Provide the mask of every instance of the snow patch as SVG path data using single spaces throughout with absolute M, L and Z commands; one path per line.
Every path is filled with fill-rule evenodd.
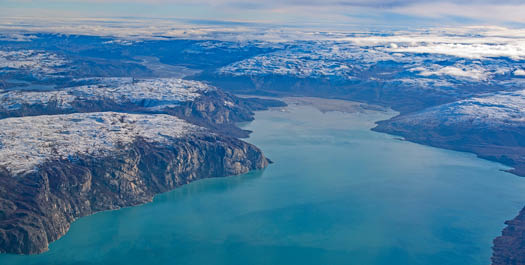
M 147 141 L 155 143 L 168 143 L 173 139 L 204 130 L 175 117 L 167 115 L 145 115 L 108 112 L 100 112 L 98 113 L 86 113 L 16 118 L 11 118 L 0 120 L 0 167 L 4 167 L 13 175 L 18 175 L 36 170 L 38 166 L 47 161 L 69 159 L 82 155 L 101 157 L 112 155 L 126 145 L 134 142 L 137 137 L 141 137 Z
M 133 103 L 149 101 L 149 104 L 155 105 L 170 104 L 193 101 L 204 93 L 216 89 L 202 82 L 171 78 L 164 79 L 148 79 L 137 81 L 131 80 L 127 83 L 122 80 L 118 80 L 122 83 L 116 86 L 107 86 L 103 84 L 82 86 L 65 89 L 69 93 L 75 95 L 80 98 L 95 100 L 111 100 L 117 103 L 125 103 L 129 102 Z
M 489 79 L 489 74 L 482 67 L 476 66 L 448 66 L 442 67 L 435 64 L 432 68 L 418 67 L 413 68 L 410 70 L 418 72 L 418 75 L 427 77 L 433 75 L 440 76 L 444 75 L 462 79 L 470 79 L 478 81 L 485 80 Z
M 0 50 L 0 68 L 15 69 L 21 69 L 39 73 L 50 74 L 58 72 L 60 67 L 64 66 L 68 61 L 61 57 L 56 54 L 47 52 L 31 50 L 9 51 L 4 51 Z
M 23 105 L 42 105 L 47 106 L 51 104 L 55 104 L 57 108 L 64 109 L 68 109 L 72 107 L 71 103 L 77 98 L 65 91 L 34 92 L 28 92 L 12 91 L 6 93 L 0 94 L 0 110 L 11 111 L 21 109 Z
M 429 120 L 441 120 L 444 124 L 453 123 L 466 122 L 471 125 L 479 125 L 491 127 L 502 126 L 525 126 L 525 89 L 511 92 L 503 92 L 476 97 L 447 104 L 430 108 L 419 113 L 407 116 L 405 120 L 410 123 L 417 122 L 429 122 Z
M 46 105 L 55 104 L 57 108 L 62 109 L 71 108 L 71 103 L 77 100 L 110 101 L 119 104 L 133 103 L 142 105 L 146 107 L 173 106 L 185 102 L 193 101 L 199 97 L 205 92 L 214 90 L 215 88 L 201 82 L 178 79 L 151 79 L 136 81 L 131 78 L 107 78 L 109 79 L 91 80 L 100 83 L 95 85 L 88 85 L 68 88 L 58 91 L 52 91 L 30 92 L 12 91 L 0 94 L 0 110 L 14 110 L 19 109 L 24 105 Z

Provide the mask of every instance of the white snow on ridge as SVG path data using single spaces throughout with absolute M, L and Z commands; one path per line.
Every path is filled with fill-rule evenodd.
M 0 110 L 4 110 L 9 111 L 20 109 L 24 105 L 47 105 L 51 103 L 56 104 L 56 108 L 65 109 L 71 108 L 71 103 L 77 98 L 73 95 L 72 95 L 65 91 L 32 92 L 11 91 L 11 92 L 4 93 L 0 94 Z
M 13 69 L 22 69 L 34 72 L 41 73 L 49 74 L 58 72 L 60 67 L 64 66 L 67 62 L 66 60 L 57 55 L 53 53 L 48 52 L 31 50 L 9 51 L 4 51 L 0 50 L 0 68 Z
M 386 82 L 389 83 L 401 83 L 407 86 L 412 87 L 419 89 L 434 90 L 439 90 L 443 92 L 447 92 L 442 89 L 450 88 L 454 86 L 455 85 L 451 83 L 446 80 L 442 79 L 422 78 L 402 78 L 398 79 L 393 79 Z
M 302 78 L 313 77 L 338 77 L 346 79 L 353 79 L 352 74 L 355 69 L 360 69 L 371 65 L 378 61 L 393 60 L 394 56 L 383 52 L 372 49 L 366 51 L 349 43 L 324 42 L 304 43 L 295 43 L 295 47 L 288 49 L 260 55 L 231 64 L 218 70 L 219 73 L 237 76 L 246 75 L 266 75 L 270 74 L 283 75 L 290 75 Z M 358 60 L 359 64 L 355 63 Z
M 410 123 L 434 120 L 440 120 L 445 124 L 450 124 L 462 122 L 467 122 L 471 125 L 479 125 L 491 127 L 500 125 L 509 126 L 525 126 L 525 89 L 511 92 L 502 92 L 494 94 L 467 99 L 431 108 L 415 114 L 409 115 L 403 119 Z
M 283 50 L 255 56 L 238 62 L 233 63 L 218 70 L 219 74 L 235 76 L 260 76 L 271 75 L 290 76 L 302 78 L 333 78 L 351 80 L 359 79 L 365 80 L 393 81 L 410 78 L 415 79 L 431 78 L 455 82 L 484 82 L 499 83 L 511 81 L 494 77 L 498 76 L 508 76 L 509 73 L 517 77 L 525 75 L 520 69 L 523 67 L 524 62 L 495 58 L 481 58 L 466 56 L 459 58 L 451 54 L 443 53 L 411 53 L 401 50 L 405 48 L 393 43 L 385 44 L 388 46 L 357 46 L 350 41 L 346 42 L 316 41 L 318 42 L 295 42 L 289 47 Z M 525 49 L 523 55 L 525 59 Z
M 438 76 L 448 76 L 453 77 L 457 79 L 464 79 L 476 81 L 480 81 L 489 79 L 492 74 L 489 70 L 482 67 L 478 65 L 471 65 L 467 66 L 458 64 L 453 66 L 447 66 L 443 67 L 438 65 L 433 65 L 426 67 L 421 66 L 410 69 L 410 71 L 418 72 L 418 75 L 427 77 L 435 75 Z
M 417 44 L 413 46 L 401 47 L 393 47 L 387 50 L 392 52 L 407 53 L 419 53 L 438 54 L 449 55 L 462 58 L 477 59 L 500 57 L 507 57 L 516 60 L 525 60 L 525 41 L 520 41 L 522 42 L 507 44 L 473 44 L 451 43 L 431 43 Z
M 91 85 L 75 87 L 66 89 L 68 93 L 89 99 L 107 99 L 112 100 L 118 103 L 132 102 L 136 102 L 144 100 L 157 101 L 165 104 L 169 104 L 192 101 L 201 96 L 205 92 L 216 89 L 202 82 L 171 78 L 164 79 L 147 79 L 134 82 L 121 83 L 117 87 L 102 85 Z
M 179 103 L 193 101 L 204 93 L 215 89 L 215 88 L 201 82 L 178 79 L 150 79 L 135 81 L 129 78 L 111 78 L 107 80 L 103 79 L 99 80 L 102 84 L 73 87 L 58 91 L 26 92 L 12 91 L 0 94 L 0 110 L 15 110 L 20 108 L 24 105 L 41 105 L 56 104 L 56 108 L 66 109 L 71 107 L 71 103 L 77 100 L 106 100 L 121 104 L 122 103 L 134 103 L 146 101 L 152 106 L 175 105 Z
M 490 96 L 473 98 L 462 101 L 459 102 L 458 113 L 470 116 L 474 116 L 478 119 L 484 119 L 488 122 L 517 123 L 525 124 L 525 90 L 518 90 L 520 91 L 508 92 L 501 92 Z
M 17 118 L 11 118 L 0 120 L 0 167 L 5 167 L 13 176 L 33 171 L 41 164 L 51 160 L 72 158 L 79 155 L 88 155 L 98 157 L 108 156 L 117 152 L 122 145 L 131 144 L 137 137 L 141 137 L 150 142 L 169 143 L 170 139 L 182 137 L 189 134 L 197 132 L 203 129 L 172 116 L 166 115 L 151 115 L 129 114 L 109 112 L 101 112 L 97 113 L 85 113 L 62 115 L 51 115 Z

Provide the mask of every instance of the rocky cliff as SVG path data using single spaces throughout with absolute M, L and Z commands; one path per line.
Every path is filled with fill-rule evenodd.
M 177 106 L 162 109 L 159 113 L 164 113 L 176 116 L 191 123 L 210 128 L 220 133 L 223 133 L 231 136 L 243 138 L 249 136 L 249 131 L 243 130 L 236 126 L 236 123 L 240 122 L 253 121 L 253 111 L 264 110 L 270 107 L 278 107 L 287 105 L 283 102 L 269 99 L 251 98 L 240 98 L 218 90 L 208 92 L 204 95 L 193 101 L 184 103 Z
M 525 208 L 523 208 L 517 217 L 512 220 L 506 222 L 507 226 L 503 231 L 501 236 L 497 237 L 494 242 L 492 261 L 492 265 L 520 265 L 525 264 L 525 240 L 524 242 L 525 234 Z
M 98 80 L 98 84 L 73 87 L 52 91 L 13 91 L 0 93 L 0 118 L 77 113 L 109 111 L 140 113 L 169 114 L 180 118 L 197 125 L 212 129 L 217 132 L 237 137 L 247 137 L 250 133 L 237 127 L 235 123 L 253 120 L 253 111 L 266 109 L 269 107 L 284 106 L 284 103 L 276 100 L 249 98 L 240 98 L 200 82 L 177 79 L 151 79 L 139 81 L 134 81 L 123 78 L 107 78 Z
M 80 217 L 103 211 L 150 202 L 155 194 L 162 193 L 201 178 L 221 177 L 245 173 L 249 171 L 266 167 L 268 162 L 259 149 L 238 139 L 210 134 L 202 134 L 182 137 L 167 144 L 154 143 L 138 138 L 130 144 L 121 147 L 118 153 L 103 157 L 97 157 L 82 155 L 72 159 L 60 159 L 46 162 L 40 165 L 36 171 L 21 175 L 13 175 L 4 168 L 0 168 L 0 252 L 31 254 L 46 251 L 50 242 L 57 240 L 67 232 L 71 223 Z

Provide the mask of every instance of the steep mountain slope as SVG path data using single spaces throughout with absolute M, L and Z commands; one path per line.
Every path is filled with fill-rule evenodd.
M 154 195 L 201 178 L 220 177 L 245 173 L 249 171 L 266 167 L 269 162 L 258 148 L 237 139 L 219 135 L 207 129 L 193 125 L 170 115 L 148 115 L 105 112 L 0 119 L 0 158 L 0 252 L 32 254 L 45 251 L 50 243 L 66 233 L 71 222 L 80 217 L 97 212 L 150 202 Z

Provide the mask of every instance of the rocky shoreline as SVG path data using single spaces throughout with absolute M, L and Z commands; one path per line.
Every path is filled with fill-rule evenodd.
M 447 123 L 436 123 L 431 121 L 412 123 L 414 119 L 393 118 L 379 123 L 373 130 L 400 136 L 409 141 L 441 148 L 473 153 L 481 158 L 501 163 L 513 168 L 505 171 L 525 178 L 525 149 L 518 144 L 525 139 L 523 126 L 505 126 L 479 129 L 472 123 L 461 123 L 461 126 L 455 127 Z M 502 230 L 502 235 L 493 240 L 493 254 L 491 259 L 493 265 L 512 265 L 525 264 L 525 208 L 523 208 L 516 218 L 505 222 L 507 226 Z M 485 145 L 479 143 L 490 143 Z
M 512 167 L 508 172 L 525 178 L 525 161 L 523 160 L 525 149 L 518 147 L 523 138 L 524 127 L 519 123 L 508 123 L 493 127 L 471 120 L 457 120 L 452 116 L 446 120 L 438 120 L 436 116 L 426 115 L 423 123 L 416 115 L 407 115 L 399 115 L 387 120 L 377 122 L 376 126 L 371 130 L 393 135 L 402 136 L 404 140 L 439 148 L 473 153 L 481 158 L 501 163 Z M 525 207 L 519 214 L 513 219 L 505 222 L 506 226 L 502 231 L 502 235 L 494 239 L 493 248 L 492 265 L 510 265 L 525 264 Z M 304 104 L 314 106 L 323 112 L 328 111 L 354 112 L 368 109 L 371 105 L 339 100 L 298 97 L 285 100 L 288 104 Z M 479 143 L 489 143 L 485 148 L 480 147 Z M 504 121 L 509 122 L 510 118 Z M 363 105 L 368 106 L 363 109 Z
M 518 215 L 518 216 L 511 220 L 504 222 L 508 226 L 502 230 L 502 235 L 494 239 L 493 254 L 491 258 L 493 265 L 514 265 L 525 264 L 525 208 L 523 208 Z
M 457 135 L 462 135 L 469 136 L 476 141 L 479 137 L 475 131 L 466 132 L 462 132 L 455 134 L 446 134 L 437 132 L 431 128 L 424 129 L 420 128 L 414 129 L 409 129 L 392 126 L 392 120 L 379 122 L 377 127 L 373 128 L 374 131 L 383 132 L 395 135 L 403 136 L 405 140 L 436 147 L 473 153 L 484 159 L 490 160 L 511 166 L 513 169 L 506 171 L 521 177 L 525 177 L 525 162 L 516 147 L 506 146 L 498 146 L 482 148 L 473 143 L 464 145 L 450 144 L 450 139 L 455 139 Z M 493 254 L 491 258 L 493 265 L 514 265 L 525 264 L 525 208 L 523 208 L 519 214 L 513 219 L 505 222 L 506 226 L 502 231 L 502 235 L 494 239 L 493 244 Z M 507 136 L 506 140 L 511 141 L 516 138 L 509 137 L 513 131 L 519 132 L 520 129 L 510 128 L 502 130 L 500 135 Z
M 196 135 L 179 139 L 167 145 L 161 145 L 138 139 L 124 148 L 118 155 L 99 158 L 85 156 L 73 161 L 64 160 L 50 161 L 40 166 L 37 171 L 23 176 L 13 176 L 4 170 L 0 171 L 1 206 L 0 211 L 0 253 L 34 254 L 46 251 L 50 242 L 57 240 L 67 232 L 71 223 L 81 217 L 101 211 L 142 204 L 151 201 L 154 195 L 171 190 L 177 187 L 199 179 L 242 174 L 251 170 L 262 169 L 268 165 L 268 161 L 259 149 L 252 145 L 234 138 L 215 135 Z
M 248 136 L 250 132 L 237 127 L 235 123 L 253 120 L 253 111 L 286 105 L 278 100 L 251 98 L 239 98 L 202 83 L 175 79 L 128 81 L 121 79 L 102 79 L 103 85 L 77 87 L 47 92 L 29 91 L 5 92 L 0 99 L 0 170 L 0 253 L 33 254 L 45 252 L 50 244 L 68 232 L 70 224 L 78 218 L 102 211 L 148 203 L 156 195 L 202 178 L 225 177 L 265 168 L 270 162 L 257 147 L 238 139 Z

